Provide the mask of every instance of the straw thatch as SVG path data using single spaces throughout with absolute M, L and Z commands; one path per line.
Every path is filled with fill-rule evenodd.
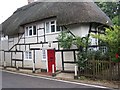
M 11 16 L 4 22 L 3 23 L 3 30 L 4 34 L 9 35 L 14 35 L 20 32 L 20 27 L 28 23 L 31 23 L 35 21 L 43 20 L 47 18 L 54 17 L 56 17 L 58 26 L 59 25 L 66 25 L 78 23 L 88 23 L 93 22 L 102 24 L 110 26 L 112 25 L 112 23 L 111 21 L 106 15 L 95 3 L 91 2 L 36 2 L 22 7 L 15 11 L 12 16 Z

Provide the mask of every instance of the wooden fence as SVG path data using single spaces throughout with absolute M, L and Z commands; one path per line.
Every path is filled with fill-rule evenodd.
M 95 79 L 97 78 L 98 79 L 111 80 L 120 81 L 120 63 L 115 63 L 110 60 L 109 61 L 105 60 L 98 60 L 92 59 L 94 60 L 90 60 L 86 62 L 84 68 L 82 69 L 79 68 L 78 74 L 80 75 L 78 76 L 84 76 L 89 77 Z

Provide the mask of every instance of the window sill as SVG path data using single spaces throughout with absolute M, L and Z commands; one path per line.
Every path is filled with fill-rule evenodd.
M 43 62 L 44 62 L 48 61 L 45 59 L 40 60 Z
M 32 61 L 32 59 L 23 59 L 27 61 Z
M 57 32 L 45 33 L 45 35 L 49 35 L 58 34 L 62 31 L 59 31 Z
M 33 35 L 29 36 L 24 36 L 27 38 L 33 37 L 37 37 L 37 35 Z

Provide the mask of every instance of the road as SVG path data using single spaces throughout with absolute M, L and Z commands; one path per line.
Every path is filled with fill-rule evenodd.
M 41 77 L 36 76 L 26 75 L 14 73 L 3 71 L 2 72 L 2 88 L 52 88 L 52 89 L 53 90 L 53 88 L 63 88 L 62 90 L 72 90 L 73 87 L 75 90 L 78 90 L 74 88 L 79 88 L 79 90 L 94 90 L 92 89 L 97 90 L 109 90 L 111 89 L 101 88 L 99 86 L 99 88 L 95 86 L 86 85 L 82 85 L 77 83 L 73 83 L 72 81 L 72 83 L 68 81 L 65 81 L 53 79 Z

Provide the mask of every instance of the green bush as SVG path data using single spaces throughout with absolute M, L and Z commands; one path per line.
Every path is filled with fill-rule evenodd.
M 64 49 L 70 49 L 71 46 L 73 42 L 73 36 L 66 32 L 61 32 L 58 37 L 57 39 L 59 42 L 60 47 L 62 47 Z

